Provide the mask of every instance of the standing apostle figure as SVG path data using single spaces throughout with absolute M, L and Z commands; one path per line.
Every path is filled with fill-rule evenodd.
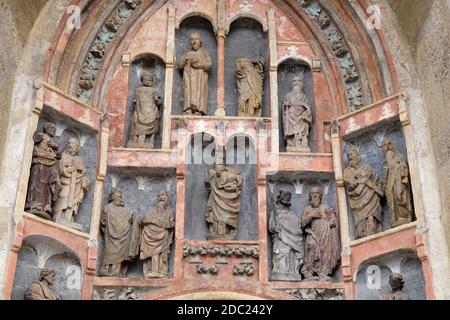
M 101 224 L 105 242 L 105 247 L 100 275 L 110 277 L 127 277 L 128 261 L 132 260 L 138 255 L 139 245 L 140 223 L 139 218 L 128 209 L 124 207 L 124 203 L 122 197 L 122 191 L 114 186 L 110 193 L 109 204 L 105 207 L 102 215 Z
M 184 96 L 183 100 L 184 104 L 183 113 L 186 114 L 203 115 L 207 114 L 208 98 L 208 82 L 209 74 L 212 64 L 210 55 L 202 48 L 202 44 L 200 36 L 198 33 L 191 33 L 189 42 L 191 50 L 184 53 L 178 64 L 178 68 L 183 71 L 183 80 Z
M 276 280 L 301 280 L 300 269 L 302 265 L 304 256 L 304 243 L 300 220 L 291 209 L 291 200 L 292 196 L 291 192 L 285 191 L 280 191 L 276 201 L 273 205 L 273 209 L 269 221 L 269 230 L 272 234 L 273 241 L 272 274 L 272 278 Z
M 332 281 L 331 274 L 336 267 L 340 258 L 340 241 L 335 210 L 326 204 L 322 204 L 322 199 L 323 195 L 320 188 L 315 187 L 310 190 L 310 206 L 306 207 L 302 216 L 301 225 L 306 235 L 305 248 L 305 257 L 302 272 L 306 280 Z
M 170 205 L 169 193 L 165 191 L 159 194 L 157 198 L 157 203 L 155 207 L 150 209 L 141 220 L 142 229 L 140 247 L 140 259 L 144 260 L 143 271 L 146 278 L 168 278 L 168 264 L 170 248 L 173 238 L 175 223 L 173 211 Z
M 382 209 L 379 198 L 385 196 L 376 178 L 376 173 L 374 168 L 362 161 L 360 152 L 357 148 L 353 148 L 348 152 L 349 164 L 344 171 L 344 180 L 348 197 L 354 220 L 356 234 L 356 238 L 360 238 L 372 235 L 382 231 Z
M 312 111 L 307 97 L 303 91 L 303 72 L 301 75 L 295 76 L 292 82 L 292 91 L 287 94 L 283 103 L 283 116 L 284 134 L 287 145 L 287 151 L 299 151 L 308 152 L 310 151 L 309 144 L 309 133 L 312 122 Z
M 46 219 L 51 220 L 53 216 L 53 203 L 57 200 L 62 187 L 57 168 L 57 160 L 61 159 L 61 153 L 57 144 L 53 139 L 55 135 L 56 127 L 53 123 L 45 123 L 42 133 L 35 133 L 33 136 L 34 143 L 32 163 L 25 210 Z
M 264 65 L 262 61 L 255 61 L 245 58 L 241 58 L 236 61 L 235 66 L 235 71 L 239 96 L 238 103 L 239 106 L 238 111 L 238 115 L 242 117 L 262 117 L 262 107 L 264 88 L 263 89 L 264 79 Z
M 54 221 L 70 225 L 74 223 L 74 218 L 77 214 L 80 206 L 88 189 L 88 185 L 89 181 L 86 175 L 86 169 L 83 161 L 80 155 L 80 146 L 78 140 L 74 138 L 70 138 L 67 143 L 65 151 L 63 153 L 58 167 L 62 185 L 62 189 L 56 202 L 54 208 Z
M 149 73 L 144 73 L 141 78 L 143 86 L 138 87 L 135 94 L 134 103 L 135 109 L 133 115 L 132 125 L 130 133 L 130 140 L 128 143 L 128 147 L 144 148 L 148 148 L 152 149 L 155 148 L 155 144 L 156 136 L 159 130 L 160 121 L 161 115 L 160 108 L 162 105 L 162 98 L 153 86 L 154 82 L 154 75 Z M 149 142 L 145 141 L 149 135 Z

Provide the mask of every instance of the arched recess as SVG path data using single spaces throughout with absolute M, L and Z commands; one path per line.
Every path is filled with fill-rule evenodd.
M 81 297 L 81 291 L 83 280 L 83 273 L 79 258 L 76 252 L 70 249 L 56 240 L 42 236 L 30 236 L 24 239 L 23 244 L 18 254 L 11 300 L 24 300 L 24 295 L 31 286 L 32 282 L 39 281 L 40 272 L 45 269 L 55 270 L 55 282 L 52 288 L 60 295 L 63 300 L 79 300 Z

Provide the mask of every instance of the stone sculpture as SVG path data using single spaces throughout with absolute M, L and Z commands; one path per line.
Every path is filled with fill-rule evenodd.
M 376 178 L 376 174 L 374 168 L 362 161 L 360 152 L 357 148 L 353 148 L 348 152 L 349 164 L 344 171 L 344 180 L 349 200 L 349 204 L 352 210 L 356 232 L 356 238 L 364 237 L 375 234 L 382 231 L 382 209 L 379 198 L 384 196 L 383 190 Z
M 206 213 L 206 220 L 209 226 L 208 240 L 212 239 L 235 240 L 237 235 L 238 221 L 240 209 L 240 196 L 243 186 L 243 179 L 239 170 L 227 167 L 225 168 L 223 152 L 216 150 L 216 156 L 214 169 L 209 170 L 205 170 L 205 185 L 209 194 Z
M 45 269 L 40 272 L 39 282 L 33 282 L 29 290 L 25 293 L 24 300 L 61 300 L 60 296 L 51 289 L 52 285 L 53 286 L 56 274 L 54 270 Z
M 287 94 L 283 103 L 283 116 L 284 134 L 288 152 L 310 152 L 309 143 L 309 137 L 310 127 L 312 123 L 312 113 L 309 101 L 303 90 L 303 72 L 299 75 L 294 77 L 292 84 L 292 91 Z
M 402 291 L 402 290 L 404 286 L 404 282 L 403 277 L 401 274 L 397 273 L 392 273 L 389 278 L 389 284 L 392 290 L 391 292 L 386 293 L 382 294 L 381 299 L 382 300 L 410 300 L 409 295 L 403 292 Z
M 264 90 L 263 86 L 264 82 L 264 63 L 261 61 L 255 61 L 245 58 L 241 58 L 236 61 L 235 66 L 236 71 L 235 72 L 239 96 L 238 103 L 238 115 L 242 117 L 262 117 L 262 106 Z
M 127 277 L 128 262 L 134 259 L 139 253 L 139 245 L 140 221 L 138 217 L 132 213 L 129 209 L 125 208 L 122 196 L 122 191 L 118 188 L 111 188 L 109 203 L 104 209 L 102 214 L 101 223 L 105 241 L 105 247 L 102 265 L 100 272 L 100 276 L 117 277 Z
M 387 202 L 388 211 L 389 211 L 391 227 L 396 227 L 413 221 L 413 212 L 411 190 L 408 166 L 401 153 L 396 148 L 392 141 L 388 139 L 384 139 L 382 142 L 382 147 L 385 161 L 384 164 L 384 191 Z
M 74 223 L 74 218 L 78 212 L 85 195 L 88 191 L 88 187 L 89 181 L 86 175 L 86 169 L 83 161 L 80 155 L 80 145 L 77 139 L 73 138 L 70 138 L 67 143 L 66 147 L 58 166 L 62 187 L 61 191 L 53 209 L 54 211 L 54 219 L 56 222 L 71 226 L 81 230 L 82 226 Z
M 178 68 L 183 71 L 184 104 L 183 114 L 204 115 L 207 113 L 208 99 L 208 82 L 209 74 L 212 64 L 210 55 L 202 48 L 202 44 L 200 36 L 198 33 L 191 33 L 189 42 L 191 50 L 184 53 L 178 64 Z
M 269 230 L 272 234 L 273 242 L 273 256 L 272 279 L 279 280 L 302 280 L 300 269 L 303 263 L 304 253 L 304 243 L 300 220 L 291 209 L 291 200 L 292 196 L 291 192 L 285 191 L 280 191 L 275 203 L 273 203 L 273 209 L 269 221 Z
M 162 98 L 153 86 L 154 82 L 154 76 L 150 73 L 143 73 L 141 79 L 143 86 L 137 87 L 133 104 L 134 108 L 133 119 L 130 134 L 130 139 L 128 143 L 128 147 L 133 148 L 147 148 L 151 149 L 155 148 L 156 136 L 159 130 L 161 114 L 160 109 L 162 105 Z
M 140 259 L 144 260 L 143 271 L 146 278 L 168 278 L 168 263 L 171 243 L 173 239 L 175 223 L 173 211 L 170 205 L 170 200 L 168 192 L 164 191 L 159 194 L 157 198 L 157 203 L 155 207 L 150 209 L 141 220 L 142 229 L 140 247 Z
M 335 209 L 326 204 L 322 203 L 323 194 L 320 188 L 316 187 L 311 189 L 309 197 L 311 205 L 305 208 L 301 221 L 301 225 L 306 235 L 305 246 L 305 253 L 304 264 L 301 271 L 307 281 L 313 281 L 318 280 L 323 282 L 328 281 L 332 281 L 331 277 L 333 270 L 337 267 L 341 252 L 340 247 L 340 239 L 338 229 L 338 224 Z
M 57 144 L 53 139 L 55 135 L 56 127 L 53 123 L 45 123 L 42 133 L 35 133 L 33 136 L 34 145 L 32 163 L 26 204 L 24 209 L 28 212 L 49 220 L 53 219 L 53 205 L 57 199 L 62 188 L 60 179 L 57 168 L 57 160 L 61 159 L 61 153 Z

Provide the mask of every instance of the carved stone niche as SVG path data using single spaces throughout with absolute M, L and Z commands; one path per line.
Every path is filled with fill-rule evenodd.
M 192 34 L 196 33 L 200 36 L 202 48 L 207 52 L 211 59 L 212 65 L 208 75 L 208 92 L 207 115 L 214 115 L 217 103 L 217 42 L 211 22 L 205 18 L 200 16 L 191 16 L 182 21 L 179 27 L 176 31 L 175 39 L 176 53 L 176 60 L 177 62 L 181 61 L 183 54 L 191 50 L 189 41 Z M 183 115 L 184 105 L 183 70 L 178 69 L 175 65 L 174 79 L 172 115 Z
M 55 279 L 53 285 L 48 287 L 63 300 L 79 300 L 81 297 L 81 292 L 83 281 L 83 275 L 81 266 L 76 254 L 64 245 L 53 239 L 42 236 L 30 236 L 25 239 L 18 255 L 11 299 L 14 300 L 23 300 L 25 295 L 29 290 L 34 282 L 39 282 L 41 271 L 46 269 L 55 271 Z
M 206 134 L 197 134 L 192 136 L 188 145 L 186 153 L 186 191 L 185 218 L 185 239 L 192 240 L 207 240 L 209 233 L 208 224 L 206 220 L 206 214 L 208 205 L 208 201 L 210 196 L 205 184 L 205 170 L 211 171 L 214 167 L 214 163 L 216 155 L 216 146 L 214 138 Z M 231 240 L 258 240 L 257 213 L 256 182 L 256 153 L 254 143 L 247 137 L 240 136 L 231 139 L 226 145 L 225 150 L 222 154 L 225 160 L 225 167 L 240 171 L 240 175 L 243 181 L 240 196 L 240 207 L 237 226 L 236 238 Z M 190 201 L 187 199 L 195 199 L 195 201 Z
M 227 36 L 225 51 L 225 102 L 227 115 L 234 116 L 238 116 L 239 94 L 236 78 L 236 69 L 235 64 L 238 59 L 246 58 L 255 61 L 261 61 L 264 65 L 264 78 L 263 87 L 262 110 L 262 116 L 266 117 L 270 116 L 269 75 L 269 59 L 268 40 L 267 33 L 263 31 L 263 27 L 258 21 L 248 17 L 239 18 L 231 23 L 229 32 Z
M 148 133 L 156 131 L 154 149 L 161 148 L 162 142 L 162 134 L 164 106 L 165 74 L 165 62 L 160 58 L 151 54 L 143 54 L 134 60 L 131 65 L 130 71 L 127 110 L 126 109 L 127 118 L 126 116 L 125 139 L 124 145 L 130 148 L 150 148 L 149 144 L 153 134 Z M 156 103 L 159 110 L 159 121 L 150 121 L 143 119 L 150 116 L 147 114 L 143 114 L 143 108 L 137 105 L 140 100 L 139 95 L 148 94 L 151 89 L 146 91 L 141 89 L 143 93 L 136 93 L 138 88 L 145 88 L 142 78 L 146 75 L 153 75 L 153 85 L 155 96 L 149 96 L 145 98 L 150 101 L 148 104 Z M 147 133 L 144 145 L 130 141 L 133 131 Z M 156 96 L 162 97 L 159 107 L 157 102 Z M 138 126 L 132 126 L 137 120 Z M 154 129 L 157 122 L 158 130 Z M 139 111 L 138 115 L 135 114 L 135 111 Z
M 109 167 L 104 187 L 104 206 L 109 203 L 110 190 L 115 187 L 121 190 L 125 208 L 129 210 L 135 215 L 137 219 L 143 218 L 150 209 L 155 207 L 158 196 L 162 191 L 167 191 L 169 196 L 170 205 L 175 215 L 176 201 L 176 174 L 174 169 L 158 168 L 160 169 L 130 168 L 119 168 Z M 137 257 L 133 260 L 128 262 L 127 278 L 141 279 L 145 277 L 143 269 L 144 262 Z M 173 270 L 175 250 L 175 241 L 173 237 L 170 247 L 168 265 L 168 278 L 173 277 Z M 98 274 L 100 274 L 100 269 L 103 259 L 105 248 L 105 241 L 103 232 L 100 232 L 101 236 L 99 237 Z M 141 234 L 143 229 L 140 229 Z
M 306 257 L 308 253 L 306 247 L 308 231 L 312 226 L 308 223 L 302 228 L 303 217 L 305 208 L 311 206 L 309 196 L 314 187 L 320 188 L 322 192 L 322 204 L 334 209 L 334 218 L 337 223 L 338 217 L 336 202 L 336 185 L 333 175 L 328 173 L 310 173 L 278 172 L 267 177 L 267 197 L 268 245 L 268 268 L 271 281 L 306 281 L 325 282 L 339 282 L 341 278 L 339 267 L 340 262 L 339 237 L 339 230 L 330 224 L 330 228 L 335 228 L 333 231 L 336 248 L 328 248 L 335 251 L 335 259 L 328 264 L 333 267 L 331 273 L 319 275 L 314 272 L 310 274 L 305 266 L 309 260 Z M 287 243 L 282 234 L 284 229 L 298 232 L 295 242 Z M 278 202 L 281 190 L 284 194 L 291 193 L 290 206 L 284 207 Z M 293 264 L 288 260 L 282 260 L 283 251 L 296 259 Z M 273 209 L 276 203 L 277 214 L 275 218 Z M 277 218 L 282 216 L 283 221 L 279 222 Z
M 398 273 L 403 276 L 404 284 L 402 292 L 408 295 L 411 300 L 426 300 L 425 283 L 422 268 L 422 264 L 414 251 L 410 249 L 403 249 L 376 257 L 371 258 L 363 262 L 358 268 L 356 276 L 356 300 L 380 300 L 382 295 L 391 292 L 391 288 L 389 284 L 389 278 L 392 273 Z
M 297 59 L 289 58 L 278 65 L 278 86 L 279 116 L 280 139 L 279 143 L 280 147 L 280 152 L 304 152 L 317 151 L 317 139 L 324 135 L 316 135 L 317 121 L 321 121 L 315 115 L 312 75 L 310 67 L 303 61 Z M 302 141 L 304 145 L 292 138 L 294 133 L 303 137 Z M 291 139 L 297 145 L 294 147 L 288 147 L 287 139 Z M 301 90 L 297 85 L 294 89 L 294 81 L 303 83 L 303 87 Z M 302 106 L 309 105 L 310 111 Z M 286 129 L 289 133 L 286 137 Z
M 45 106 L 41 114 L 36 132 L 42 133 L 45 124 L 52 123 L 55 127 L 55 135 L 52 139 L 58 146 L 59 151 L 63 154 L 66 151 L 69 140 L 74 141 L 79 145 L 79 152 L 76 158 L 80 156 L 82 164 L 76 167 L 79 169 L 84 166 L 84 184 L 88 189 L 83 191 L 83 196 L 78 199 L 78 205 L 72 205 L 73 208 L 78 207 L 78 212 L 70 214 L 73 218 L 74 222 L 59 218 L 55 213 L 59 210 L 67 211 L 68 206 L 64 205 L 64 201 L 67 203 L 70 196 L 77 192 L 71 192 L 69 185 L 70 177 L 64 178 L 62 168 L 69 164 L 58 161 L 54 164 L 61 181 L 62 179 L 63 189 L 59 194 L 58 201 L 52 202 L 52 213 L 50 218 L 56 222 L 79 230 L 88 233 L 90 229 L 96 175 L 97 155 L 97 132 L 91 128 L 74 120 L 51 108 Z M 26 209 L 29 205 L 27 200 L 25 211 L 33 213 L 31 209 Z M 81 181 L 75 179 L 75 183 L 81 185 Z M 29 185 L 33 182 L 30 176 Z M 27 198 L 31 196 L 29 191 Z M 71 198 L 75 199 L 76 195 Z
M 399 226 L 398 219 L 393 222 L 398 224 L 392 226 L 391 219 L 391 212 L 388 203 L 391 203 L 391 208 L 395 207 L 392 203 L 387 201 L 387 197 L 393 195 L 392 187 L 395 183 L 395 179 L 389 178 L 388 174 L 398 174 L 399 179 L 404 181 L 404 193 L 408 209 L 412 214 L 407 215 L 410 219 L 404 219 L 403 224 L 416 220 L 414 213 L 414 206 L 409 169 L 402 175 L 408 179 L 399 178 L 402 170 L 399 166 L 392 168 L 386 175 L 384 165 L 390 166 L 385 161 L 383 146 L 386 141 L 390 141 L 396 150 L 396 154 L 402 157 L 402 161 L 408 165 L 406 144 L 402 130 L 401 125 L 398 121 L 392 121 L 379 124 L 370 128 L 364 129 L 345 137 L 344 150 L 344 168 L 349 168 L 349 151 L 358 149 L 361 156 L 361 163 L 365 163 L 374 170 L 374 177 L 370 179 L 374 181 L 377 192 L 373 195 L 380 198 L 380 203 L 382 211 L 379 232 L 389 229 L 393 227 Z M 350 235 L 352 240 L 362 238 L 358 233 L 355 226 L 355 219 L 348 192 L 347 192 Z M 348 181 L 345 188 L 349 188 Z

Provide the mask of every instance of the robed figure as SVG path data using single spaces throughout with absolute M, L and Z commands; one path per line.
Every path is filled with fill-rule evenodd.
M 202 44 L 200 36 L 197 32 L 190 35 L 190 50 L 183 54 L 178 64 L 178 68 L 183 71 L 183 86 L 184 92 L 183 103 L 184 105 L 183 110 L 184 114 L 204 115 L 207 114 L 208 98 L 208 85 L 209 73 L 212 66 L 212 61 L 210 55 L 202 48 Z
M 45 269 L 41 271 L 39 281 L 37 282 L 33 282 L 30 288 L 25 294 L 24 299 L 27 300 L 61 300 L 61 298 L 58 294 L 53 291 L 51 287 L 53 286 L 56 274 L 54 270 Z
M 161 113 L 160 109 L 162 105 L 162 98 L 153 86 L 154 78 L 153 74 L 148 73 L 144 73 L 141 78 L 143 86 L 137 87 L 134 100 L 134 110 L 132 124 L 130 134 L 130 140 L 128 143 L 128 147 L 143 148 L 148 148 L 153 149 L 155 146 L 156 136 L 159 130 L 160 124 Z
M 241 58 L 236 61 L 235 66 L 235 74 L 237 82 L 237 86 L 239 95 L 238 102 L 238 115 L 242 117 L 262 117 L 262 107 L 264 88 L 263 89 L 264 79 L 264 63 L 261 61 L 255 61 L 245 58 Z
M 408 166 L 403 156 L 396 148 L 392 141 L 386 138 L 382 143 L 385 161 L 384 166 L 384 188 L 390 219 L 391 227 L 396 227 L 413 221 L 413 211 L 409 171 Z
M 308 98 L 303 91 L 303 74 L 295 76 L 292 82 L 292 90 L 286 96 L 283 102 L 283 116 L 284 134 L 287 145 L 287 151 L 299 151 L 308 152 L 310 151 L 309 140 L 310 127 L 312 123 L 312 113 Z
M 349 164 L 344 171 L 344 180 L 349 201 L 349 205 L 352 210 L 356 231 L 356 238 L 366 237 L 382 231 L 382 207 L 380 203 L 380 198 L 384 196 L 382 188 L 377 180 L 375 169 L 369 165 L 362 161 L 360 152 L 357 148 L 353 148 L 348 152 Z
M 232 240 L 236 240 L 240 208 L 240 197 L 243 186 L 243 179 L 239 170 L 227 167 L 223 163 L 223 157 L 218 154 L 215 161 L 214 169 L 209 170 L 205 170 L 205 185 L 209 194 L 206 213 L 206 219 L 209 229 L 208 240 L 213 239 Z
M 168 264 L 170 249 L 173 239 L 175 223 L 173 210 L 170 205 L 169 193 L 165 191 L 159 194 L 157 198 L 157 203 L 155 207 L 150 209 L 141 220 L 142 229 L 140 247 L 140 259 L 144 260 L 143 271 L 146 278 L 168 278 Z
M 326 204 L 322 204 L 323 193 L 319 187 L 313 187 L 310 193 L 310 205 L 304 209 L 303 215 L 301 221 L 301 225 L 306 235 L 305 246 L 305 252 L 304 265 L 301 271 L 307 281 L 319 281 L 323 282 L 332 280 L 331 276 L 339 261 L 341 252 L 340 247 L 340 241 L 337 218 L 334 208 Z
M 124 203 L 122 197 L 122 191 L 117 188 L 112 188 L 110 195 L 110 203 L 104 208 L 101 220 L 101 224 L 105 242 L 105 247 L 100 275 L 111 277 L 127 277 L 128 262 L 134 260 L 139 253 L 139 245 L 140 223 L 140 219 L 128 209 L 124 207 Z
M 83 161 L 80 155 L 80 145 L 77 139 L 73 138 L 70 138 L 67 143 L 66 148 L 58 165 L 58 169 L 62 185 L 62 189 L 56 202 L 54 208 L 54 221 L 69 224 L 74 224 L 74 218 L 78 212 L 85 195 L 88 191 L 88 187 L 89 181 L 86 175 L 86 169 Z
M 55 136 L 56 126 L 51 123 L 45 123 L 42 133 L 35 133 L 33 136 L 34 145 L 32 163 L 25 210 L 46 219 L 51 220 L 53 217 L 53 205 L 57 200 L 62 187 L 57 167 L 57 162 L 61 157 L 61 153 L 57 144 L 53 139 Z
M 292 193 L 285 191 L 280 191 L 276 201 L 273 205 L 273 209 L 269 219 L 269 230 L 272 235 L 273 244 L 272 271 L 272 279 L 277 280 L 301 280 L 300 269 L 303 263 L 304 253 L 304 245 L 303 236 L 300 219 L 291 209 L 291 203 Z

